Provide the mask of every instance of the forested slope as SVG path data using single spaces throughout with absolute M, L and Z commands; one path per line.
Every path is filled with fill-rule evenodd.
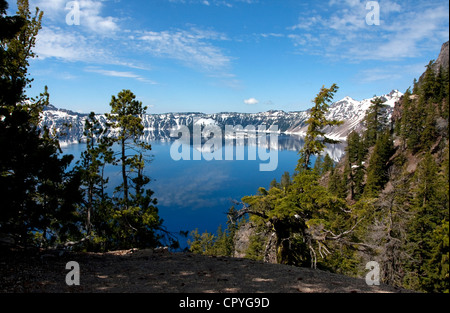
M 367 271 L 365 266 L 370 261 L 376 261 L 380 267 L 381 281 L 388 284 L 426 292 L 449 292 L 449 134 L 448 129 L 449 99 L 448 41 L 444 46 L 436 62 L 430 61 L 419 81 L 414 80 L 413 85 L 396 104 L 391 119 L 385 116 L 381 99 L 375 98 L 364 119 L 362 131 L 349 133 L 346 154 L 338 164 L 333 164 L 329 157 L 319 157 L 314 166 L 310 168 L 304 156 L 320 155 L 321 150 L 301 149 L 299 164 L 293 173 L 285 173 L 278 183 L 275 179 L 269 188 L 259 188 L 257 195 L 245 197 L 230 210 L 226 229 L 218 228 L 218 235 L 193 233 L 190 250 L 206 254 L 236 255 L 272 262 L 316 267 L 343 274 L 361 277 Z M 320 146 L 318 137 L 322 119 L 319 115 L 316 120 L 309 120 L 309 124 L 318 126 L 315 133 L 311 132 L 311 149 Z M 327 107 L 322 102 L 321 110 L 326 111 Z M 320 99 L 323 89 L 316 99 Z M 332 98 L 333 92 L 326 95 Z

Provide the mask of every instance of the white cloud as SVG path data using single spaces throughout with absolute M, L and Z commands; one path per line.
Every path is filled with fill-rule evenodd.
M 40 59 L 53 58 L 71 62 L 79 62 L 101 64 L 106 64 L 119 65 L 142 70 L 149 70 L 148 66 L 139 66 L 122 58 L 118 57 L 115 51 L 108 46 L 107 42 L 96 36 L 90 36 L 80 32 L 66 30 L 59 27 L 51 26 L 41 28 L 37 36 L 36 43 L 34 51 Z
M 134 61 L 127 60 L 126 51 L 131 50 L 140 54 L 145 57 L 149 55 L 176 60 L 183 65 L 205 73 L 219 77 L 223 83 L 222 85 L 235 86 L 239 85 L 238 81 L 227 77 L 232 59 L 215 43 L 229 39 L 226 35 L 212 30 L 193 27 L 186 29 L 174 29 L 158 31 L 154 31 L 131 29 L 121 31 L 118 23 L 119 19 L 111 16 L 103 16 L 106 8 L 106 2 L 98 0 L 78 0 L 80 11 L 80 25 L 66 25 L 66 16 L 69 12 L 65 5 L 70 1 L 62 0 L 36 0 L 36 5 L 42 9 L 47 19 L 44 20 L 44 25 L 38 35 L 35 51 L 41 59 L 50 58 L 55 58 L 66 61 L 84 62 L 90 64 L 108 64 L 120 65 L 136 69 L 150 68 L 148 64 L 141 64 L 137 66 Z M 133 70 L 129 72 L 104 72 L 99 74 L 110 76 L 132 74 Z M 129 77 L 144 81 L 144 78 Z M 208 0 L 210 4 L 215 4 L 215 1 Z M 154 83 L 148 79 L 148 83 Z
M 225 70 L 229 65 L 231 59 L 222 52 L 221 49 L 211 44 L 209 40 L 224 40 L 227 38 L 222 34 L 211 31 L 206 31 L 192 28 L 189 30 L 163 31 L 158 32 L 150 31 L 143 32 L 138 38 L 142 43 L 141 47 L 155 56 L 172 58 L 182 62 L 184 65 L 212 72 Z
M 95 32 L 102 33 L 111 33 L 115 32 L 119 30 L 119 26 L 117 24 L 118 19 L 109 16 L 105 17 L 100 16 L 102 9 L 103 4 L 99 1 L 87 0 L 78 0 L 80 4 L 80 10 L 81 14 L 80 19 L 80 25 L 85 23 L 87 27 L 91 30 Z
M 244 99 L 244 103 L 250 105 L 255 105 L 259 103 L 260 102 L 256 99 L 254 98 L 250 98 L 245 100 Z
M 80 27 L 90 32 L 106 35 L 117 32 L 120 29 L 117 23 L 119 19 L 109 16 L 103 17 L 101 14 L 104 7 L 103 1 L 95 0 L 77 0 L 73 2 L 78 3 L 80 18 Z M 67 15 L 71 13 L 70 8 L 65 6 L 71 1 L 67 0 L 36 0 L 36 6 L 38 7 L 44 12 L 45 18 L 47 18 L 54 22 L 65 23 Z M 75 11 L 71 12 L 75 14 Z
M 320 23 L 320 24 L 324 23 L 322 21 L 322 17 L 319 15 L 315 15 L 317 16 L 301 16 L 299 19 L 299 23 L 293 26 L 287 28 L 291 30 L 302 29 L 306 29 L 304 30 L 310 29 L 314 26 Z
M 209 6 L 212 4 L 216 6 L 220 6 L 233 7 L 233 4 L 238 3 L 245 3 L 250 4 L 258 2 L 258 0 L 208 0 L 168 0 L 168 1 L 173 3 L 192 4 L 200 4 L 204 5 Z
M 366 83 L 372 83 L 378 81 L 387 81 L 385 80 L 393 81 L 402 78 L 403 73 L 401 73 L 396 70 L 395 71 L 387 69 L 373 68 L 375 69 L 365 70 L 361 73 L 362 80 L 361 78 L 359 82 Z
M 448 8 L 438 7 L 431 9 L 427 9 L 423 11 L 409 12 L 400 15 L 392 22 L 381 26 L 379 36 L 382 40 L 374 38 L 372 44 L 367 41 L 357 49 L 353 47 L 347 51 L 356 57 L 363 60 L 394 60 L 402 58 L 415 57 L 420 56 L 422 52 L 427 50 L 429 46 L 439 45 L 448 39 L 448 23 L 449 17 Z
M 367 60 L 394 60 L 419 56 L 425 51 L 448 40 L 449 20 L 448 5 L 438 1 L 419 2 L 412 5 L 401 5 L 394 1 L 388 0 L 379 0 L 381 25 L 367 25 L 365 20 L 366 16 L 370 11 L 365 8 L 366 1 L 358 0 L 330 0 L 328 8 L 305 15 L 301 15 L 297 24 L 286 29 L 293 32 L 287 35 L 301 53 L 318 54 L 335 59 L 344 58 L 356 61 Z
M 398 64 L 394 65 L 378 67 L 363 70 L 357 74 L 359 83 L 370 83 L 389 80 L 389 81 L 393 81 L 401 79 L 402 77 L 406 75 L 410 77 L 415 77 L 417 78 L 424 72 L 425 68 L 424 64 L 422 63 L 402 65 Z
M 275 37 L 281 38 L 285 36 L 284 34 L 280 33 L 261 33 L 260 36 L 264 38 Z
M 98 47 L 90 40 L 85 36 L 77 32 L 67 32 L 58 27 L 44 27 L 39 31 L 36 42 L 36 45 L 34 50 L 41 59 L 52 57 L 69 61 L 77 61 L 92 62 L 100 60 L 104 61 L 110 57 L 106 51 Z
M 95 73 L 101 74 L 101 75 L 113 77 L 128 78 L 136 79 L 136 80 L 150 84 L 157 84 L 156 82 L 152 81 L 132 72 L 126 71 L 124 71 L 106 70 L 94 67 L 89 67 L 85 68 L 85 71 Z
M 389 14 L 395 12 L 401 12 L 402 10 L 402 6 L 397 3 L 390 1 L 383 1 L 381 6 L 380 7 L 381 14 Z
M 38 7 L 44 12 L 45 16 L 45 18 L 58 19 L 61 14 L 61 13 L 64 9 L 68 1 L 69 0 L 36 0 L 38 1 L 33 1 L 37 7 Z
M 158 186 L 155 191 L 158 193 L 158 203 L 165 206 L 175 206 L 192 209 L 207 208 L 211 206 L 211 201 L 207 199 L 206 195 L 221 188 L 226 183 L 230 180 L 230 175 L 224 167 L 218 168 L 209 163 L 199 168 L 191 168 L 183 170 L 177 178 L 170 178 L 170 182 L 163 178 L 159 180 Z M 188 185 L 185 182 L 185 177 L 190 177 L 190 181 Z M 228 199 L 216 199 L 216 201 L 222 201 L 226 202 Z M 171 188 L 172 185 L 180 186 L 177 189 Z

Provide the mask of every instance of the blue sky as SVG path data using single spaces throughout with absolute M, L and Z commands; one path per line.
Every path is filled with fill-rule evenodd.
M 35 80 L 29 94 L 38 95 L 46 84 L 49 88 L 51 104 L 80 112 L 108 112 L 111 97 L 123 89 L 130 89 L 148 108 L 148 113 L 181 112 L 258 112 L 276 109 L 295 111 L 308 109 L 322 85 L 329 86 L 335 82 L 340 88 L 334 100 L 349 96 L 359 100 L 387 93 L 394 89 L 404 92 L 423 71 L 429 60 L 437 58 L 441 46 L 449 37 L 449 2 L 441 0 L 423 1 L 381 0 L 377 2 L 380 8 L 379 25 L 367 25 L 366 16 L 374 12 L 374 6 L 366 7 L 368 1 L 352 0 L 307 1 L 301 0 L 79 0 L 79 25 L 68 25 L 66 18 L 74 2 L 63 0 L 30 0 L 31 8 L 36 6 L 44 11 L 44 20 L 35 49 L 39 57 L 31 61 L 29 72 Z M 9 13 L 14 14 L 15 4 L 11 0 Z

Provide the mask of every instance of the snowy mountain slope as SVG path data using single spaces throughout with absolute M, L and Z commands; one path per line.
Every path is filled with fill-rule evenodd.
M 148 114 L 143 117 L 143 122 L 146 132 L 146 139 L 161 139 L 166 140 L 170 139 L 170 130 L 180 126 L 203 125 L 216 125 L 223 129 L 227 125 L 240 125 L 244 128 L 249 125 L 257 127 L 264 124 L 268 130 L 271 125 L 276 125 L 281 133 L 302 135 L 306 134 L 307 126 L 306 122 L 309 116 L 308 111 L 288 112 L 277 110 L 272 110 L 267 112 L 255 113 L 243 113 L 227 112 L 211 114 L 197 113 L 180 113 Z M 364 127 L 362 123 L 366 112 L 370 106 L 372 98 L 359 101 L 355 100 L 350 97 L 346 97 L 330 105 L 327 118 L 345 121 L 343 125 L 324 130 L 328 136 L 341 140 L 345 140 L 348 134 L 354 129 L 361 131 Z M 77 142 L 83 140 L 83 130 L 85 121 L 88 115 L 74 112 L 69 110 L 58 109 L 50 104 L 42 113 L 41 127 L 45 126 L 59 134 L 62 142 Z M 387 106 L 387 114 L 390 119 L 394 105 L 402 96 L 401 92 L 394 90 L 388 94 L 381 96 Z M 101 123 L 105 123 L 107 117 L 103 114 L 96 115 Z
M 329 137 L 339 140 L 345 140 L 347 136 L 352 130 L 361 131 L 364 129 L 363 120 L 368 109 L 371 105 L 371 101 L 376 97 L 374 97 L 360 101 L 355 100 L 348 96 L 332 104 L 329 109 L 327 116 L 326 114 L 327 119 L 339 120 L 344 121 L 344 124 L 333 128 L 329 127 L 325 128 L 324 130 Z M 397 90 L 393 90 L 388 94 L 380 96 L 386 106 L 387 119 L 390 120 L 395 103 L 404 95 Z M 303 126 L 288 130 L 292 133 L 305 134 L 307 129 L 307 125 L 301 125 Z

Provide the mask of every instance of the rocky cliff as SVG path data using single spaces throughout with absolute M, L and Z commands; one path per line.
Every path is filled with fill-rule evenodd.
M 432 66 L 433 69 L 436 74 L 439 72 L 440 68 L 447 69 L 448 71 L 449 67 L 449 57 L 450 59 L 449 50 L 449 40 L 442 45 L 441 50 L 439 54 L 437 59 L 435 61 Z M 396 101 L 392 114 L 392 120 L 394 123 L 401 117 L 403 109 L 402 105 L 402 101 L 400 100 L 401 101 Z M 420 86 L 422 82 L 425 75 L 425 71 L 420 77 L 417 83 L 419 87 Z M 412 95 L 411 97 L 412 99 L 417 98 L 417 95 Z

